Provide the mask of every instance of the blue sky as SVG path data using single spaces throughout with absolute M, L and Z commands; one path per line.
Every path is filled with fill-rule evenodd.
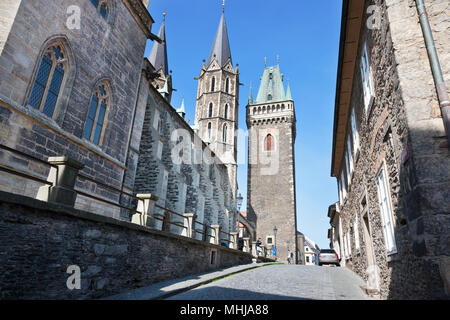
M 336 179 L 330 177 L 333 120 L 342 0 L 321 0 L 309 1 L 287 0 L 227 0 L 225 12 L 230 42 L 233 64 L 239 63 L 241 88 L 240 93 L 239 127 L 246 130 L 245 115 L 250 82 L 253 86 L 253 94 L 255 98 L 264 67 L 264 58 L 267 57 L 267 65 L 275 65 L 279 54 L 281 71 L 289 80 L 296 109 L 297 125 L 297 137 L 295 147 L 296 169 L 297 217 L 297 228 L 318 244 L 321 248 L 328 247 L 327 230 L 330 226 L 327 211 L 329 205 L 337 201 Z M 193 123 L 194 118 L 197 83 L 193 78 L 198 76 L 204 59 L 208 59 L 222 11 L 222 0 L 150 0 L 149 10 L 155 21 L 152 31 L 157 34 L 163 17 L 162 13 L 166 10 L 166 31 L 168 50 L 169 69 L 173 70 L 174 95 L 171 104 L 178 109 L 184 96 L 185 101 L 187 117 Z M 247 165 L 240 165 L 238 169 L 239 190 L 246 199 L 247 175 Z M 147 58 L 153 44 L 149 41 L 146 52 Z M 245 200 L 241 209 L 246 210 Z

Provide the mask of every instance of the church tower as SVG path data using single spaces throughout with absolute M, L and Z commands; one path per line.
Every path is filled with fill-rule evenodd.
M 246 110 L 246 120 L 249 131 L 249 144 L 247 217 L 256 227 L 256 239 L 261 238 L 262 244 L 271 249 L 276 246 L 277 261 L 287 262 L 288 251 L 292 252 L 293 264 L 297 261 L 296 226 L 295 164 L 294 151 L 294 146 L 296 135 L 296 124 L 295 109 L 289 84 L 285 92 L 283 81 L 284 76 L 280 72 L 279 64 L 275 66 L 265 67 L 256 100 L 253 100 L 251 89 Z
M 227 166 L 229 180 L 234 189 L 232 197 L 236 200 L 237 178 L 237 138 L 236 134 L 238 126 L 239 75 L 238 66 L 233 67 L 224 10 L 223 10 L 212 48 L 207 62 L 204 60 L 198 80 L 198 86 L 195 117 L 195 127 L 200 138 L 207 143 L 216 156 Z
M 150 53 L 149 58 L 150 63 L 155 67 L 156 75 L 152 80 L 152 84 L 168 102 L 170 105 L 172 96 L 173 89 L 172 84 L 172 79 L 171 70 L 169 74 L 168 61 L 167 48 L 166 37 L 165 22 L 166 12 L 163 15 L 163 21 L 160 27 L 158 34 L 158 38 L 161 39 L 161 42 L 155 42 Z

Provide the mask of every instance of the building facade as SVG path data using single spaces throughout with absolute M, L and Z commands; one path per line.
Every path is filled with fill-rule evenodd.
M 151 32 L 153 20 L 147 9 L 148 1 L 134 0 L 78 1 L 35 1 L 20 0 L 0 2 L 2 31 L 0 35 L 0 142 L 6 146 L 45 161 L 52 156 L 69 156 L 85 165 L 80 173 L 87 177 L 128 192 L 132 192 L 136 158 L 130 150 L 132 143 L 132 133 L 135 127 L 134 115 L 138 107 L 139 85 L 142 69 L 142 61 L 147 39 L 157 39 Z M 1 163 L 5 166 L 45 180 L 48 176 L 50 169 L 35 161 L 7 152 L 1 152 Z M 41 183 L 5 173 L 1 175 L 0 190 L 36 197 Z M 119 204 L 128 202 L 120 193 L 78 178 L 76 187 L 97 197 Z M 78 195 L 75 206 L 80 209 L 93 210 L 118 218 L 128 218 L 118 208 Z
M 296 218 L 295 173 L 294 145 L 296 136 L 296 123 L 294 103 L 289 85 L 285 91 L 283 81 L 283 76 L 278 65 L 265 68 L 256 100 L 253 100 L 251 90 L 246 112 L 249 135 L 249 140 L 247 217 L 256 227 L 256 237 L 262 239 L 262 244 L 269 248 L 276 247 L 278 261 L 287 261 L 288 251 L 293 252 L 293 261 L 297 261 Z
M 438 56 L 441 60 L 443 75 L 448 78 L 450 65 L 448 50 L 450 21 L 446 19 L 450 4 L 446 1 L 426 1 L 426 6 L 421 8 L 422 1 L 396 1 L 344 1 L 336 99 L 331 173 L 338 181 L 339 201 L 335 207 L 339 223 L 333 218 L 333 230 L 337 230 L 338 237 L 333 237 L 333 243 L 338 239 L 343 263 L 368 281 L 369 289 L 376 290 L 383 299 L 433 299 L 447 297 L 449 281 L 450 223 L 449 216 L 450 160 L 445 128 L 441 110 L 444 111 L 444 102 L 438 99 L 442 94 L 442 88 L 435 81 L 426 47 L 425 35 L 418 20 L 427 16 L 419 13 L 424 7 L 427 11 Z
M 78 173 L 75 185 L 76 195 L 75 208 L 93 212 L 119 219 L 130 221 L 137 204 L 134 195 L 150 193 L 158 197 L 157 205 L 181 214 L 192 213 L 197 214 L 197 221 L 210 225 L 220 225 L 225 233 L 235 231 L 235 201 L 236 179 L 230 180 L 229 170 L 185 121 L 183 108 L 177 110 L 170 105 L 173 90 L 171 73 L 168 66 L 165 24 L 165 14 L 157 37 L 150 32 L 154 21 L 148 11 L 148 1 L 136 0 L 113 0 L 101 1 L 87 0 L 51 2 L 26 0 L 0 3 L 2 28 L 0 43 L 0 104 L 1 144 L 16 151 L 23 152 L 23 156 L 3 148 L 0 157 L 3 170 L 0 176 L 0 190 L 40 199 L 45 183 L 29 179 L 30 175 L 43 181 L 51 179 L 50 167 L 38 161 L 54 156 L 71 157 L 84 167 Z M 173 137 L 179 128 L 190 142 L 192 162 L 175 163 L 172 156 L 181 136 Z M 229 88 L 233 90 L 233 107 L 237 111 L 238 75 L 229 80 Z M 147 39 L 156 40 L 148 59 L 143 59 Z M 181 229 L 171 223 L 166 231 L 181 234 Z M 22 177 L 4 170 L 10 169 L 29 176 Z M 168 219 L 174 223 L 183 218 L 169 215 Z M 230 119 L 235 119 L 230 107 Z M 31 155 L 36 161 L 25 156 Z
M 192 127 L 186 122 L 185 117 L 184 100 L 181 107 L 176 109 L 170 105 L 170 98 L 172 94 L 171 76 L 168 72 L 167 47 L 164 19 L 158 35 L 165 40 L 161 43 L 155 43 L 150 54 L 146 70 L 152 70 L 152 66 L 156 71 L 148 72 L 145 79 L 147 95 L 142 132 L 139 148 L 139 159 L 137 168 L 135 188 L 137 194 L 151 194 L 157 197 L 155 213 L 164 216 L 165 222 L 171 222 L 183 225 L 183 217 L 169 212 L 160 208 L 165 208 L 182 215 L 189 213 L 195 214 L 197 222 L 210 226 L 219 225 L 224 233 L 236 232 L 236 213 L 235 200 L 236 180 L 234 176 L 230 174 L 230 164 L 221 162 L 221 157 L 214 153 L 216 144 L 209 144 L 205 137 L 202 128 L 203 122 L 202 118 L 196 119 L 196 123 Z M 177 234 L 182 234 L 183 228 L 173 224 L 165 223 L 168 231 Z M 226 94 L 220 90 L 214 92 L 214 99 Z M 200 232 L 195 235 L 198 240 L 208 240 Z M 232 123 L 234 128 L 234 121 L 225 121 L 223 116 L 214 119 Z M 212 59 L 211 64 L 217 67 L 217 61 Z M 202 106 L 197 105 L 197 113 L 202 110 Z M 202 231 L 200 225 L 196 225 L 196 230 Z M 231 120 L 236 118 L 233 114 L 229 114 Z M 224 15 L 220 22 L 224 24 Z M 203 78 L 209 76 L 202 73 Z M 229 134 L 232 138 L 233 129 Z M 234 87 L 236 78 L 232 82 Z M 226 62 L 231 63 L 229 58 Z M 219 74 L 214 73 L 219 78 Z

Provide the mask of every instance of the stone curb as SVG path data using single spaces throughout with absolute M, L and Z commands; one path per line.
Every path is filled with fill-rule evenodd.
M 222 270 L 185 277 L 158 283 L 145 287 L 101 299 L 102 300 L 161 300 L 198 287 L 223 278 L 236 274 L 264 266 L 275 264 L 273 263 L 253 263 L 251 264 L 237 266 Z

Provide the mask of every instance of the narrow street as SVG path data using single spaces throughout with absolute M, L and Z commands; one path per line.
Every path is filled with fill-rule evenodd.
M 293 300 L 297 299 L 330 300 L 364 300 L 368 298 L 360 287 L 365 282 L 346 268 L 296 265 L 269 265 L 230 276 L 169 298 L 167 300 Z

